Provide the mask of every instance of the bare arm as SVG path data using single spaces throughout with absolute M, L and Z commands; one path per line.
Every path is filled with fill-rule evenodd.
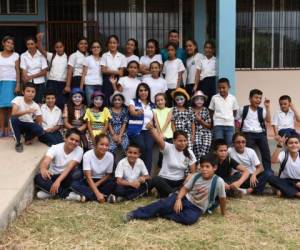
M 156 129 L 154 129 L 153 125 L 151 122 L 147 124 L 146 128 L 148 129 L 152 136 L 154 140 L 158 145 L 160 149 L 160 150 L 164 150 L 165 148 L 165 142 L 159 135 Z
M 19 59 L 15 62 L 16 78 L 16 86 L 15 91 L 16 93 L 20 91 L 20 61 Z
M 236 168 L 240 173 L 241 171 L 241 176 L 239 180 L 231 184 L 231 185 L 235 183 L 236 184 L 238 185 L 235 185 L 239 187 L 248 179 L 249 175 L 249 172 L 245 166 L 239 164 Z
M 140 71 L 143 75 L 147 74 L 151 74 L 151 73 L 149 69 L 150 68 L 145 67 L 147 66 L 143 64 L 140 64 Z
M 65 92 L 68 92 L 66 93 L 70 92 L 71 83 L 72 81 L 73 71 L 73 67 L 69 65 L 68 64 L 67 73 L 67 78 L 66 83 Z
M 42 120 L 43 122 L 42 115 L 38 115 L 37 117 L 36 115 L 35 121 L 37 124 L 42 125 Z
M 12 116 L 14 116 L 18 117 L 26 114 L 30 114 L 35 112 L 35 109 L 32 108 L 24 111 L 19 111 L 18 106 L 14 103 L 13 102 L 12 109 Z
M 47 57 L 47 50 L 43 47 L 42 42 L 44 34 L 45 33 L 40 32 L 39 33 L 38 32 L 36 36 L 37 40 L 37 45 L 38 49 L 42 54 L 46 59 Z
M 87 66 L 83 66 L 82 77 L 81 78 L 80 85 L 80 89 L 83 89 L 85 81 L 85 78 L 87 73 L 88 67 Z
M 182 72 L 178 72 L 178 78 L 177 83 L 177 87 L 179 87 L 181 82 L 182 82 L 182 76 L 184 71 L 180 71 Z
M 296 121 L 299 122 L 300 122 L 300 115 L 298 111 L 293 104 L 292 102 L 290 106 L 290 107 L 293 112 L 294 112 Z
M 282 149 L 283 148 L 276 147 L 271 157 L 271 163 L 273 164 L 280 163 L 279 161 L 279 157 L 278 157 Z
M 101 67 L 101 71 L 103 74 L 110 75 L 114 75 L 123 76 L 124 72 L 124 70 L 125 69 L 121 68 L 117 70 L 112 70 L 108 67 L 103 65 Z
M 198 89 L 199 85 L 198 87 L 200 80 L 200 69 L 196 69 L 195 79 L 194 92 Z
M 166 120 L 165 123 L 162 128 L 162 132 L 166 132 L 165 131 L 169 125 L 171 121 L 172 117 L 172 110 L 169 111 L 171 112 L 169 112 Z
M 163 133 L 159 123 L 158 121 L 157 114 L 153 112 L 153 117 L 156 127 L 156 128 L 158 132 L 158 133 L 162 134 Z
M 177 196 L 173 209 L 177 214 L 181 212 L 183 208 L 182 201 L 182 200 L 188 192 L 189 190 L 185 187 L 183 186 L 180 190 Z

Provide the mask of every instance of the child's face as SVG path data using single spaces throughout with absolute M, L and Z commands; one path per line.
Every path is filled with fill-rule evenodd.
M 74 105 L 78 106 L 82 104 L 83 98 L 81 94 L 77 93 L 72 96 L 72 100 L 74 104 Z
M 14 49 L 14 41 L 10 39 L 6 40 L 6 41 L 2 43 L 4 50 L 9 51 L 13 51 Z
M 63 44 L 61 42 L 57 42 L 55 45 L 55 50 L 58 55 L 63 55 L 64 53 L 65 48 Z
M 217 154 L 218 159 L 222 161 L 226 159 L 228 155 L 228 147 L 225 145 L 220 145 L 216 151 L 216 156 Z
M 288 140 L 287 143 L 287 147 L 289 152 L 297 153 L 300 149 L 300 144 L 299 139 L 295 138 L 292 138 Z
M 169 42 L 177 44 L 179 43 L 179 34 L 175 32 L 171 32 L 173 33 L 170 33 L 168 38 Z
M 196 50 L 196 46 L 190 41 L 187 41 L 186 43 L 186 47 L 185 47 L 187 55 L 194 55 Z
M 262 95 L 255 94 L 254 96 L 253 94 L 252 98 L 251 96 L 249 100 L 250 100 L 250 104 L 255 107 L 258 107 L 261 103 L 262 99 Z
M 205 56 L 209 58 L 212 57 L 214 53 L 214 49 L 211 44 L 206 44 L 206 47 L 205 45 L 204 50 Z
M 80 136 L 76 134 L 71 134 L 69 137 L 65 138 L 65 144 L 67 148 L 71 151 L 73 151 L 78 145 L 79 147 L 80 140 Z
M 94 42 L 96 43 L 93 43 L 91 48 L 92 50 L 92 54 L 96 56 L 96 55 L 100 55 L 101 51 L 101 47 L 99 43 L 98 42 Z
M 182 107 L 184 106 L 186 100 L 184 96 L 182 95 L 176 95 L 174 99 L 177 106 Z
M 195 106 L 199 108 L 203 107 L 203 106 L 205 102 L 205 101 L 204 97 L 200 96 L 196 96 L 198 97 L 195 97 L 193 102 Z
M 160 95 L 158 95 L 155 100 L 156 102 L 156 106 L 160 109 L 161 109 L 165 108 L 166 104 L 166 100 L 165 100 L 164 96 Z
M 126 155 L 129 163 L 131 164 L 135 164 L 136 160 L 140 157 L 140 152 L 139 148 L 133 147 L 128 147 L 127 152 L 126 150 Z
M 246 144 L 246 140 L 243 136 L 240 136 L 236 137 L 236 138 L 234 142 L 234 146 L 235 150 L 239 153 L 243 153 L 245 149 Z
M 177 150 L 181 152 L 182 151 L 187 148 L 188 144 L 188 141 L 186 137 L 182 135 L 178 135 L 176 139 L 173 140 L 173 142 Z
M 138 95 L 141 100 L 147 100 L 149 95 L 149 91 L 144 87 L 143 86 L 139 88 Z
M 29 40 L 26 42 L 26 46 L 29 52 L 30 51 L 35 51 L 36 49 L 36 45 L 35 41 L 31 40 Z
M 121 96 L 118 95 L 114 97 L 113 101 L 113 105 L 115 108 L 119 108 L 123 106 L 123 100 Z
M 168 57 L 171 59 L 177 58 L 176 57 L 176 50 L 173 46 L 169 46 L 167 49 L 168 53 Z
M 101 96 L 96 96 L 95 98 L 94 96 L 93 103 L 96 108 L 100 108 L 103 104 L 103 97 Z
M 47 106 L 51 108 L 55 106 L 56 100 L 56 99 L 55 95 L 47 95 L 45 98 L 45 102 Z
M 134 41 L 131 40 L 127 41 L 126 46 L 125 50 L 126 48 L 126 53 L 129 54 L 133 54 L 136 48 Z
M 83 53 L 86 53 L 88 48 L 88 42 L 85 40 L 81 40 L 80 42 L 79 40 L 78 46 L 78 50 Z
M 131 63 L 130 65 L 129 63 L 128 70 L 127 68 L 129 76 L 132 77 L 136 77 L 136 76 L 138 72 L 138 65 L 135 63 Z
M 216 167 L 215 167 L 208 162 L 204 162 L 200 164 L 200 170 L 201 174 L 204 179 L 210 179 L 214 174 L 216 170 Z
M 23 92 L 24 98 L 28 101 L 32 101 L 34 99 L 36 92 L 35 88 L 30 87 L 26 87 L 26 88 Z
M 152 77 L 159 77 L 160 71 L 160 65 L 156 64 L 158 63 L 155 63 L 151 64 L 151 65 L 150 69 Z
M 280 109 L 284 112 L 288 112 L 290 107 L 290 102 L 287 100 L 282 100 L 278 103 L 280 104 Z
M 116 52 L 118 48 L 119 44 L 117 40 L 114 38 L 110 38 L 110 39 L 108 43 L 108 48 L 110 52 Z
M 97 150 L 95 151 L 101 155 L 103 155 L 108 151 L 109 145 L 109 140 L 105 137 L 101 139 L 100 139 L 96 146 L 95 150 Z
M 218 85 L 218 90 L 220 94 L 220 95 L 224 97 L 228 95 L 229 88 L 228 83 L 224 82 L 220 83 Z
M 155 54 L 156 48 L 154 43 L 150 42 L 147 44 L 146 50 L 146 54 L 149 56 L 154 56 Z

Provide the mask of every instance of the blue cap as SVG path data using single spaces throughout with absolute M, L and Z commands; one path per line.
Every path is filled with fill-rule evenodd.
M 73 94 L 78 94 L 78 93 L 82 95 L 83 97 L 84 95 L 83 91 L 79 88 L 73 88 L 71 91 L 71 96 L 75 95 Z

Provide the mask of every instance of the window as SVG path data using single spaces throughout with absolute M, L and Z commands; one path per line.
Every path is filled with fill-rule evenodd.
M 0 0 L 0 13 L 3 14 L 36 14 L 37 12 L 37 5 L 36 0 Z
M 237 55 L 236 68 L 265 69 L 273 69 L 296 68 L 300 68 L 300 1 L 296 0 L 266 0 L 262 1 L 254 0 L 237 0 Z

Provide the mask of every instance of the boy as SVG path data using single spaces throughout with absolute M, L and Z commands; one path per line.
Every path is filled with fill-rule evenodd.
M 244 192 L 240 188 L 244 182 L 248 179 L 249 173 L 246 167 L 240 164 L 230 157 L 228 151 L 228 146 L 224 139 L 217 139 L 214 144 L 214 153 L 218 161 L 218 165 L 217 169 L 215 173 L 225 181 L 225 189 L 228 196 L 237 197 L 241 197 Z
M 265 109 L 259 106 L 261 104 L 263 92 L 257 89 L 254 89 L 250 91 L 249 97 L 250 105 L 245 106 L 239 110 L 238 118 L 241 122 L 240 129 L 245 134 L 247 143 L 246 146 L 255 149 L 255 146 L 257 146 L 260 152 L 262 158 L 262 162 L 264 169 L 268 174 L 273 172 L 271 168 L 270 150 L 269 148 L 265 123 L 271 121 L 270 107 L 270 100 L 265 99 L 264 103 Z
M 234 118 L 236 114 L 239 107 L 235 96 L 231 95 L 229 92 L 230 84 L 228 78 L 221 78 L 218 82 L 218 89 L 219 93 L 213 96 L 209 106 L 210 114 L 213 120 L 213 132 L 214 140 L 219 139 L 224 139 L 228 145 L 231 145 L 232 137 L 234 133 Z
M 193 173 L 191 176 L 180 190 L 178 194 L 176 193 L 171 194 L 168 198 L 161 199 L 149 205 L 137 209 L 125 214 L 123 218 L 125 222 L 135 219 L 146 219 L 153 218 L 158 216 L 164 218 L 186 225 L 190 225 L 196 223 L 199 217 L 207 211 L 209 212 L 217 206 L 216 197 L 218 197 L 222 215 L 225 215 L 226 197 L 225 189 L 223 180 L 215 175 L 216 167 L 216 163 L 213 158 L 205 157 L 200 158 L 200 169 L 201 173 Z
M 298 135 L 294 127 L 295 120 L 300 123 L 300 116 L 298 112 L 295 108 L 291 101 L 291 97 L 287 95 L 282 95 L 279 99 L 280 110 L 276 111 L 273 117 L 272 124 L 273 129 L 275 134 L 275 140 L 280 141 L 282 137 L 288 137 L 292 135 Z
M 12 101 L 12 116 L 10 121 L 16 142 L 15 149 L 18 152 L 23 152 L 23 146 L 21 142 L 21 135 L 24 134 L 25 136 L 25 144 L 30 144 L 32 139 L 37 136 L 42 140 L 45 133 L 41 125 L 42 121 L 41 110 L 38 104 L 33 101 L 36 93 L 35 85 L 32 83 L 26 83 L 23 88 L 23 96 L 19 96 L 15 97 Z
M 45 136 L 41 139 L 39 140 L 41 141 L 49 146 L 51 146 L 63 142 L 63 138 L 60 132 L 60 128 L 61 129 L 63 124 L 62 117 L 62 113 L 60 109 L 55 105 L 56 101 L 56 97 L 54 91 L 49 89 L 47 90 L 46 90 L 44 94 L 45 102 L 46 103 L 41 106 L 42 118 L 42 126 L 45 132 Z
M 83 149 L 79 146 L 80 140 L 80 131 L 74 128 L 67 130 L 65 137 L 65 142 L 55 145 L 51 146 L 42 160 L 39 167 L 41 172 L 35 176 L 34 181 L 37 188 L 42 191 L 37 192 L 37 198 L 41 199 L 45 199 L 57 196 L 60 198 L 64 198 L 68 199 L 68 196 L 70 192 L 69 188 L 71 184 L 72 180 L 72 173 L 75 167 L 81 162 L 83 154 Z
M 117 184 L 115 192 L 117 199 L 116 197 L 117 202 L 121 202 L 125 199 L 130 200 L 137 198 L 141 196 L 147 192 L 147 185 L 146 181 L 150 178 L 149 177 L 148 171 L 143 161 L 139 158 L 141 154 L 139 146 L 133 143 L 130 143 L 126 151 L 126 157 L 119 162 L 115 171 L 115 176 L 117 180 Z

